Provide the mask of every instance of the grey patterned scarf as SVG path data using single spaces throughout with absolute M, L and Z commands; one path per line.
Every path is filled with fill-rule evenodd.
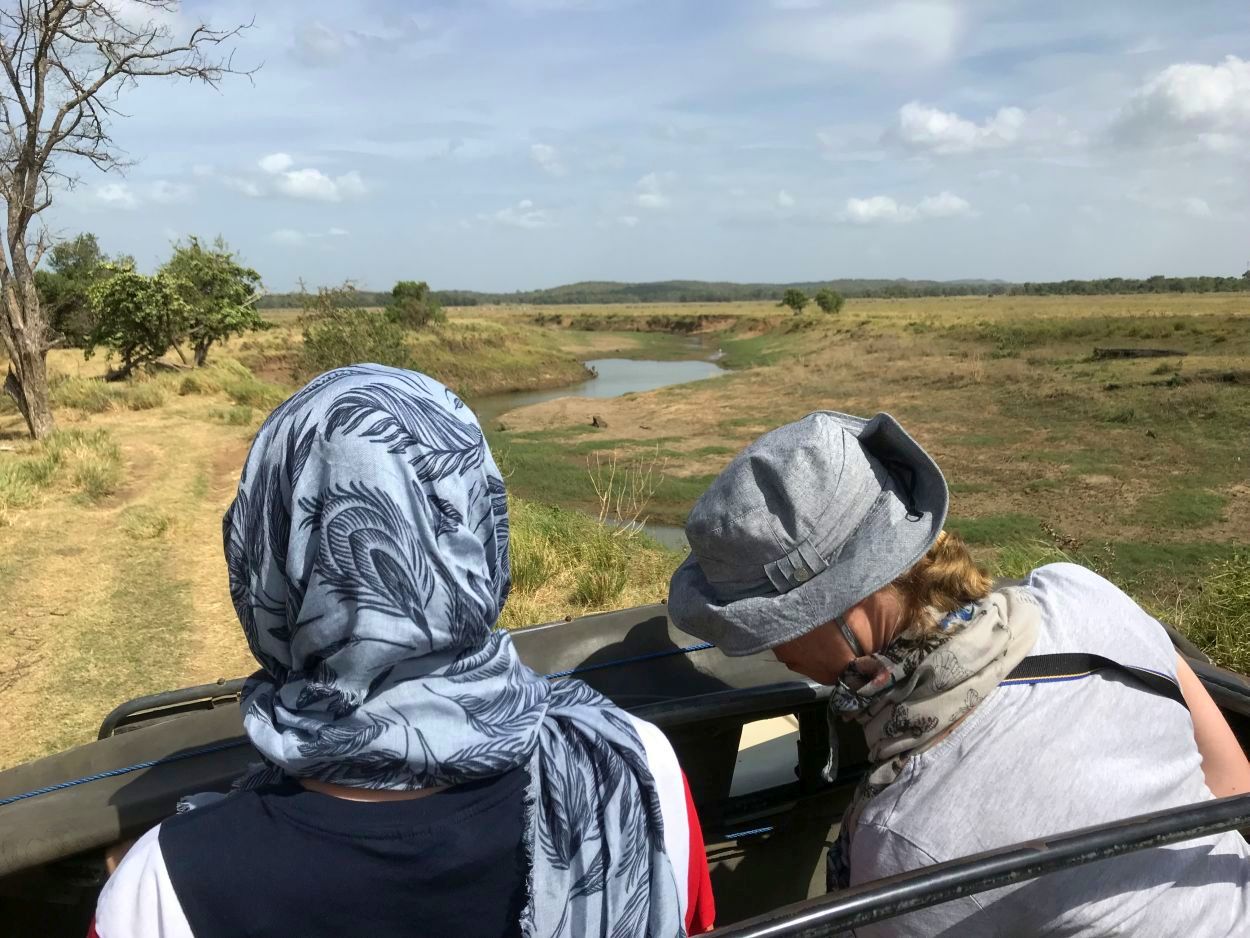
M 522 664 L 507 633 L 494 628 L 510 587 L 507 505 L 502 481 L 474 415 L 446 388 L 421 374 L 364 364 L 323 374 L 278 408 L 260 428 L 223 524 L 231 594 L 251 650 L 262 667 L 244 687 L 244 729 L 269 766 L 250 782 L 286 775 L 366 788 L 407 790 L 461 783 L 524 767 L 529 777 L 526 809 L 529 891 L 522 932 L 537 938 L 593 935 L 674 936 L 683 934 L 675 874 L 665 853 L 657 791 L 639 739 L 629 718 L 579 680 L 550 683 Z
M 944 617 L 935 630 L 916 626 L 901 634 L 885 651 L 854 660 L 830 698 L 830 712 L 861 723 L 867 740 L 871 767 L 859 785 L 845 813 L 838 842 L 830 848 L 828 861 L 830 886 L 841 890 L 850 886 L 850 851 L 856 825 L 866 803 L 896 781 L 910 755 L 927 747 L 980 704 L 1034 647 L 1041 616 L 1033 596 L 1025 589 L 1010 586 Z

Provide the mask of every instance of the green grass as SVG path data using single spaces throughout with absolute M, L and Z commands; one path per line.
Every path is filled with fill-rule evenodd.
M 666 594 L 668 579 L 681 558 L 643 534 L 608 527 L 582 512 L 543 505 L 512 497 L 510 501 L 512 591 L 500 621 L 503 627 L 510 628 L 634 604 L 656 602 Z
M 162 537 L 172 529 L 174 519 L 167 513 L 148 505 L 137 505 L 129 507 L 122 512 L 119 519 L 121 529 L 130 539 L 138 541 L 154 540 Z
M 221 358 L 186 375 L 179 384 L 179 394 L 184 395 L 223 393 L 237 405 L 245 407 L 253 407 L 265 412 L 270 411 L 289 396 L 288 390 L 275 384 L 258 379 L 247 367 L 232 359 Z
M 90 431 L 74 429 L 57 431 L 38 443 L 32 444 L 23 452 L 15 454 L 0 454 L 0 509 L 23 508 L 34 503 L 42 491 L 58 486 L 70 488 L 88 501 L 98 501 L 114 493 L 120 485 L 123 469 L 120 450 L 104 428 Z
M 1001 545 L 1016 542 L 1028 542 L 1036 540 L 1041 534 L 1041 525 L 1037 518 L 1019 514 L 998 514 L 966 519 L 950 518 L 946 526 L 961 535 L 969 545 Z
M 1138 522 L 1159 528 L 1201 528 L 1222 520 L 1228 499 L 1215 493 L 1186 487 L 1182 489 L 1177 489 L 1144 499 L 1136 507 L 1135 518 Z
M 1239 553 L 1211 564 L 1195 589 L 1191 589 L 1177 606 L 1176 623 L 1188 637 L 1207 653 L 1216 664 L 1243 674 L 1250 674 L 1250 553 Z
M 252 407 L 237 405 L 226 409 L 214 409 L 209 412 L 209 416 L 229 426 L 249 426 L 256 417 Z

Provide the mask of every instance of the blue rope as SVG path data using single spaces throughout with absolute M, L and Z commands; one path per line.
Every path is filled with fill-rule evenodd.
M 747 830 L 724 834 L 724 839 L 729 840 L 736 839 L 740 839 L 772 832 L 775 828 L 772 826 L 765 826 Z
M 0 808 L 25 799 L 66 789 L 90 782 L 123 775 L 136 771 L 179 761 L 185 759 L 238 747 L 249 743 L 248 739 L 238 739 L 216 744 L 124 767 L 101 772 L 27 792 L 0 800 Z
M 101 772 L 12 796 L 0 800 L 0 808 L 19 801 L 100 780 L 116 777 L 193 757 L 209 754 L 249 744 L 248 739 L 237 739 L 127 766 Z M 578 674 L 680 654 L 687 654 L 712 648 L 712 643 L 704 642 L 676 649 L 672 649 L 551 673 L 543 676 L 549 680 L 558 680 Z

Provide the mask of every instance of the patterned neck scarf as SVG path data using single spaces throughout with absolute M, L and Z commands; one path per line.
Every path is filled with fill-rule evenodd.
M 830 699 L 830 715 L 861 722 L 868 745 L 871 768 L 859 785 L 844 816 L 838 842 L 828 852 L 830 887 L 844 889 L 850 886 L 849 858 L 855 827 L 867 802 L 896 781 L 909 757 L 928 746 L 981 703 L 1034 647 L 1041 613 L 1029 591 L 1013 587 L 1000 590 L 945 617 L 934 630 L 915 626 L 903 633 L 883 652 L 854 659 Z
M 522 933 L 538 938 L 598 934 L 608 921 L 619 935 L 675 936 L 683 933 L 674 872 L 665 853 L 658 797 L 641 742 L 627 717 L 586 685 L 574 679 L 551 684 L 521 663 L 508 634 L 494 627 L 510 588 L 507 506 L 503 483 L 475 417 L 453 393 L 422 374 L 363 364 L 326 373 L 285 402 L 265 422 L 252 445 L 235 498 L 223 521 L 232 600 L 260 670 L 247 681 L 242 700 L 245 731 L 268 765 L 249 785 L 284 775 L 364 788 L 406 790 L 463 783 L 522 767 L 529 773 L 525 833 L 530 877 Z

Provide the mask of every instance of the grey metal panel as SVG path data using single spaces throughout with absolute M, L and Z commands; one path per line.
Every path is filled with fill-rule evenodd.
M 714 692 L 794 681 L 796 677 L 768 656 L 731 660 L 713 649 L 687 654 L 670 654 L 697 642 L 669 625 L 664 604 L 657 604 L 527 628 L 512 633 L 523 660 L 541 674 L 592 666 L 582 678 L 623 706 L 631 708 Z M 249 745 L 241 746 L 92 782 L 0 807 L 0 876 L 109 843 L 149 827 L 171 813 L 177 798 L 192 791 L 223 790 L 256 756 Z M 227 704 L 212 710 L 187 713 L 0 772 L 0 799 L 93 774 L 110 771 L 243 737 L 238 704 Z M 659 654 L 633 664 L 615 665 L 623 659 Z

